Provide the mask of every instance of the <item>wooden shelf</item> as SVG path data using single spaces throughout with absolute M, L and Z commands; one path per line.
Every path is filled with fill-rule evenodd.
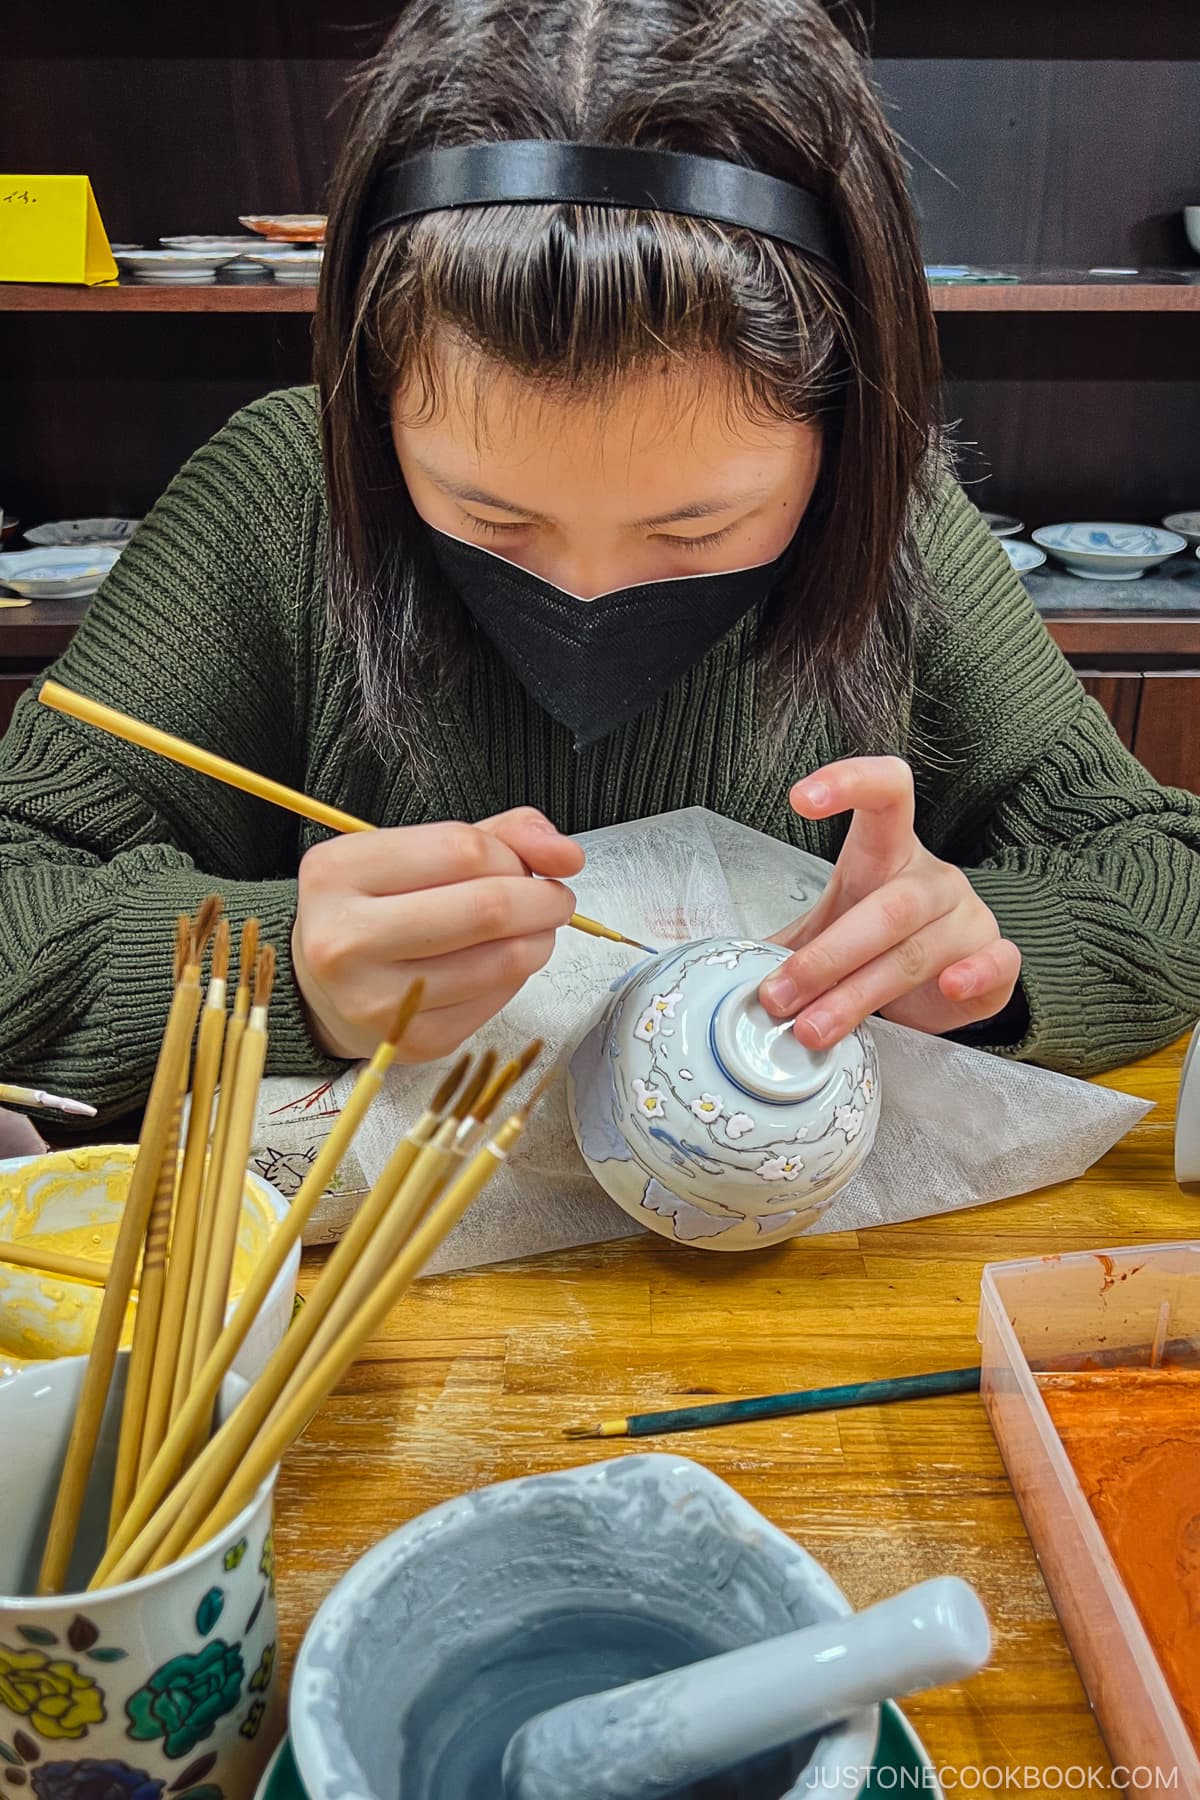
M 278 284 L 271 286 L 164 285 L 134 284 L 86 288 L 60 284 L 0 284 L 0 311 L 48 312 L 303 313 L 313 311 L 316 285 Z
M 1048 630 L 1063 652 L 1075 658 L 1127 656 L 1135 663 L 1150 657 L 1193 658 L 1200 662 L 1200 614 L 1199 610 L 1129 612 L 1109 610 L 1090 613 L 1082 610 L 1068 613 L 1058 610 L 1043 616 Z M 25 609 L 0 612 L 0 668 L 22 662 L 49 661 L 63 652 L 86 613 L 86 601 L 35 602 Z
M 1200 278 L 1190 283 L 1167 283 L 1031 282 L 974 286 L 934 285 L 930 290 L 934 311 L 945 313 L 983 312 L 996 313 L 1167 313 L 1200 312 Z
M 121 285 L 87 288 L 56 284 L 0 283 L 0 311 L 46 312 L 310 313 L 315 305 L 316 286 L 284 284 L 258 287 Z M 1050 279 L 1040 276 L 1015 283 L 971 286 L 932 285 L 929 294 L 936 313 L 986 312 L 997 313 L 1163 313 L 1200 312 L 1200 270 L 1186 282 L 1107 283 L 1070 278 Z
M 44 664 L 58 657 L 67 647 L 75 631 L 84 618 L 89 601 L 83 600 L 33 601 L 25 608 L 0 611 L 0 666 L 23 662 Z
M 1082 611 L 1073 613 L 1055 612 L 1042 615 L 1048 631 L 1063 652 L 1074 658 L 1097 656 L 1109 658 L 1125 655 L 1137 666 L 1151 657 L 1194 658 L 1200 661 L 1200 611 L 1154 612 Z

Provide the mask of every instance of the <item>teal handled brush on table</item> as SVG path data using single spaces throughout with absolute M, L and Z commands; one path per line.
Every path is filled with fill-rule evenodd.
M 843 1409 L 979 1392 L 980 1372 L 978 1366 L 768 1395 L 606 1419 L 592 1426 L 565 1429 L 564 1436 L 576 1439 L 656 1436 Z

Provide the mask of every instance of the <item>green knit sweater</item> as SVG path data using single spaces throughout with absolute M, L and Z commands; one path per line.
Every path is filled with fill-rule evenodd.
M 422 786 L 356 737 L 351 660 L 328 626 L 322 591 L 323 494 L 313 392 L 302 389 L 275 394 L 244 409 L 186 464 L 115 567 L 55 673 L 64 683 L 383 826 L 479 817 L 532 802 L 570 833 L 697 803 L 834 859 L 846 823 L 799 821 L 787 806 L 789 783 L 848 750 L 826 708 L 808 706 L 770 769 L 759 755 L 755 681 L 738 628 L 648 712 L 583 754 L 495 659 L 482 663 L 466 692 L 443 698 L 430 731 L 433 772 Z M 1127 752 L 1050 640 L 1000 548 L 962 493 L 949 482 L 920 526 L 922 549 L 942 605 L 920 640 L 909 726 L 918 786 L 918 832 L 935 853 L 960 865 L 1022 953 L 1031 1027 L 1023 1043 L 993 1047 L 1080 1074 L 1116 1064 L 1167 1042 L 1200 1014 L 1200 799 L 1159 787 Z M 219 888 L 235 931 L 253 913 L 280 953 L 269 1066 L 277 1074 L 328 1069 L 310 1037 L 287 955 L 299 858 L 316 833 L 295 818 L 54 715 L 26 697 L 0 750 L 0 1073 L 81 1094 L 110 1114 L 144 1097 L 166 1013 L 175 916 Z

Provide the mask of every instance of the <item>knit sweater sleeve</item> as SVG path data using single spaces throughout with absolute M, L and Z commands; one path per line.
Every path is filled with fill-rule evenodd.
M 294 909 L 299 837 L 290 816 L 53 713 L 29 696 L 21 701 L 0 750 L 0 1063 L 6 1077 L 73 1092 L 111 1115 L 145 1098 L 167 1010 L 175 919 L 213 891 L 221 892 L 234 934 L 254 914 L 280 956 L 272 1011 L 270 1066 L 277 1073 L 324 1067 L 310 1039 L 287 953 Z M 315 555 L 318 467 L 311 395 L 301 389 L 253 403 L 192 457 L 147 518 L 96 596 L 84 624 L 52 674 L 69 687 L 283 780 L 295 780 L 302 765 L 306 560 Z
M 1111 724 L 1057 649 L 985 522 L 955 484 L 947 483 L 922 527 L 923 548 L 937 600 L 921 628 L 911 754 L 918 773 L 918 830 L 929 849 L 961 867 L 1023 956 L 1022 980 L 1031 1023 L 1021 1044 L 992 1047 L 1075 1074 L 1093 1073 L 1148 1053 L 1177 1036 L 1200 1016 L 1200 797 L 1160 786 L 1121 744 Z

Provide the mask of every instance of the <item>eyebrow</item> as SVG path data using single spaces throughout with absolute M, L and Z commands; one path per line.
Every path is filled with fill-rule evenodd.
M 767 490 L 763 486 L 732 494 L 694 501 L 665 513 L 633 521 L 633 529 L 650 529 L 671 523 L 709 518 L 765 497 Z M 461 501 L 483 506 L 538 523 L 548 523 L 544 516 L 469 484 L 455 481 L 418 459 L 418 466 L 442 490 Z

